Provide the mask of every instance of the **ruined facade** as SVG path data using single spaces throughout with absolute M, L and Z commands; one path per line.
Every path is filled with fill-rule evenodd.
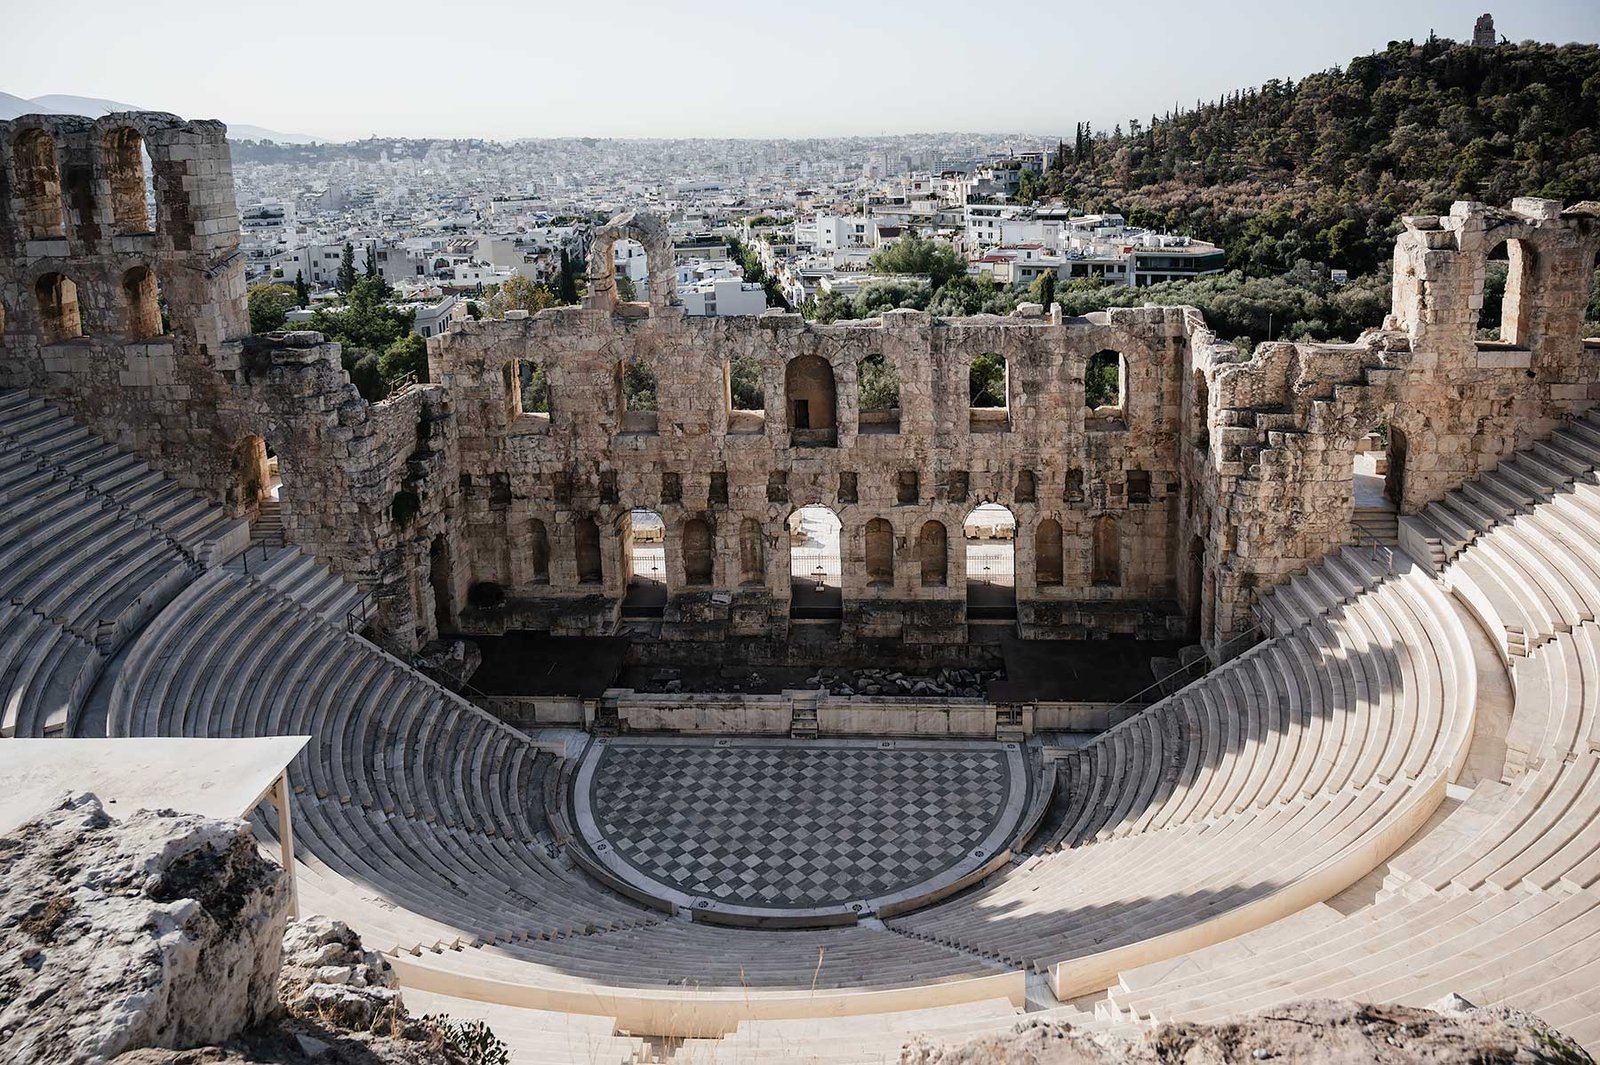
M 340 369 L 338 348 L 311 333 L 249 337 L 228 150 L 222 125 L 140 113 L 91 120 L 33 115 L 0 125 L 0 382 L 66 402 L 98 430 L 245 515 L 258 504 L 266 451 L 278 456 L 286 534 L 377 595 L 379 632 L 399 648 L 415 648 L 442 628 L 610 631 L 627 584 L 632 509 L 651 508 L 664 519 L 665 638 L 784 637 L 790 614 L 789 518 L 800 506 L 824 505 L 842 522 L 843 633 L 938 645 L 967 638 L 964 520 L 979 503 L 1000 503 L 1014 517 L 1017 623 L 1024 636 L 1195 632 L 1219 655 L 1250 628 L 1254 595 L 1350 539 L 1356 444 L 1380 426 L 1390 431 L 1391 492 L 1402 513 L 1413 511 L 1595 400 L 1597 345 L 1581 338 L 1584 305 L 1600 241 L 1600 207 L 1520 199 L 1507 211 L 1462 202 L 1448 216 L 1410 218 L 1397 242 L 1392 314 L 1355 344 L 1266 344 L 1245 359 L 1187 308 L 1120 309 L 1066 322 L 1031 308 L 1008 318 L 943 319 L 903 310 L 869 321 L 821 325 L 775 311 L 756 318 L 688 318 L 674 300 L 671 242 L 658 219 L 624 214 L 596 234 L 586 303 L 515 320 L 464 322 L 429 342 L 430 382 L 368 405 Z M 1486 261 L 1504 246 L 1510 269 L 1501 341 L 1476 339 Z M 652 281 L 646 302 L 618 303 L 610 248 L 623 237 L 645 245 Z M 1004 402 L 972 407 L 968 381 L 975 359 L 1004 362 Z M 863 363 L 897 382 L 898 400 L 861 402 Z M 760 382 L 760 408 L 735 409 L 734 369 Z M 1108 399 L 1089 407 L 1091 366 L 1116 379 Z M 632 373 L 654 379 L 652 402 L 630 404 Z

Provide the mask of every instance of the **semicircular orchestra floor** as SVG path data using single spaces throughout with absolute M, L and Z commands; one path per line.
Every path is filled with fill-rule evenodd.
M 700 917 L 802 922 L 875 913 L 885 905 L 912 906 L 979 872 L 1006 848 L 1019 829 L 1031 795 L 1026 760 L 1018 744 L 950 741 L 794 741 L 779 739 L 622 738 L 597 739 L 585 753 L 573 783 L 574 826 L 592 857 L 636 892 L 695 911 Z

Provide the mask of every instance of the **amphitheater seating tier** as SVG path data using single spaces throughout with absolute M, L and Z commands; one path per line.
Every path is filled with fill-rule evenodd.
M 795 933 L 715 928 L 647 909 L 591 881 L 567 857 L 542 811 L 562 772 L 562 754 L 479 710 L 348 630 L 360 593 L 293 549 L 263 552 L 217 567 L 239 529 L 202 500 L 23 393 L 0 391 L 0 502 L 17 517 L 0 530 L 0 686 L 6 735 L 70 732 L 111 658 L 125 658 L 108 691 L 110 735 L 313 735 L 292 769 L 301 907 L 345 919 L 431 987 L 470 976 L 529 993 L 735 995 L 858 994 L 972 984 L 1021 969 L 1048 973 L 1064 997 L 1110 987 L 1095 1028 L 1170 1017 L 1203 1019 L 1314 994 L 1429 1002 L 1446 992 L 1529 1007 L 1593 1046 L 1600 1037 L 1600 620 L 1600 419 L 1581 419 L 1403 523 L 1402 538 L 1425 566 L 1347 548 L 1262 600 L 1269 640 L 1059 759 L 1050 826 L 1013 865 L 967 893 L 882 924 Z M 687 1041 L 679 1060 L 789 1059 L 802 1038 L 820 1063 L 891 1060 L 917 1031 L 952 1040 L 1013 1026 L 1021 1000 L 987 990 L 931 1016 L 891 1005 L 854 1017 L 744 1020 L 721 1039 Z M 575 1013 L 457 1000 L 417 990 L 412 1007 L 486 1016 L 509 1032 L 518 1061 L 627 1060 L 641 1051 L 598 1006 Z M 1492 636 L 1515 695 L 1504 778 L 1447 790 L 1468 758 L 1480 661 L 1466 627 L 1478 623 Z M 1024 1016 L 1090 1020 L 1063 1005 Z M 269 842 L 277 820 L 263 808 L 258 831 Z M 1376 894 L 1338 893 L 1365 876 Z

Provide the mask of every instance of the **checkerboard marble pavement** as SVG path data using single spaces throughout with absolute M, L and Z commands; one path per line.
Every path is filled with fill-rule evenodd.
M 598 831 L 615 854 L 645 877 L 686 893 L 728 905 L 778 909 L 827 906 L 882 895 L 927 881 L 960 862 L 979 845 L 1002 817 L 1013 783 L 1005 754 L 1000 749 L 885 749 L 875 746 L 806 746 L 780 743 L 727 745 L 653 743 L 646 745 L 608 744 L 592 777 L 588 798 Z

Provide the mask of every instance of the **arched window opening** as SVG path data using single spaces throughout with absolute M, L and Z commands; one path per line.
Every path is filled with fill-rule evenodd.
M 937 520 L 928 520 L 919 530 L 918 541 L 919 579 L 922 587 L 946 587 L 948 576 L 948 535 L 945 525 Z
M 791 360 L 785 370 L 785 396 L 792 446 L 837 446 L 835 378 L 831 363 L 817 355 L 802 355 Z
M 867 522 L 865 529 L 865 559 L 867 575 L 869 585 L 877 587 L 892 587 L 894 580 L 894 532 L 891 524 L 883 518 L 874 518 Z
M 967 606 L 969 620 L 1006 620 L 1016 617 L 1015 578 L 1015 541 L 1017 524 L 1014 517 L 1006 507 L 991 502 L 974 507 L 963 522 L 965 545 Z
M 611 250 L 618 301 L 622 303 L 638 302 L 648 298 L 649 286 L 648 256 L 643 245 L 635 240 L 625 238 L 614 241 Z
M 516 363 L 515 381 L 517 385 L 517 393 L 514 408 L 518 414 L 540 416 L 547 420 L 550 413 L 550 387 L 544 367 L 535 360 L 519 359 Z
M 1204 370 L 1196 370 L 1193 377 L 1193 389 L 1191 399 L 1193 416 L 1191 433 L 1195 448 L 1204 451 L 1209 449 L 1210 410 L 1209 395 L 1209 387 Z
M 858 365 L 858 431 L 862 434 L 893 434 L 900 432 L 901 398 L 897 367 L 879 352 L 864 357 Z
M 1527 348 L 1531 335 L 1536 252 L 1532 244 L 1519 238 L 1499 242 L 1490 252 L 1484 265 L 1479 300 L 1476 338 L 1483 344 Z
M 690 586 L 708 586 L 714 582 L 714 535 L 710 525 L 704 518 L 692 518 L 684 522 L 682 534 L 683 564 L 686 584 Z
M 1126 390 L 1126 360 L 1120 352 L 1108 349 L 1097 352 L 1088 360 L 1085 373 L 1085 398 L 1087 407 L 1097 412 L 1116 413 L 1124 411 Z
M 748 355 L 742 355 L 730 360 L 725 369 L 725 389 L 730 432 L 762 432 L 765 426 L 765 401 L 763 369 L 758 359 Z
M 150 205 L 154 200 L 151 179 L 151 171 L 143 140 L 136 130 L 124 127 L 106 132 L 103 147 L 104 167 L 109 186 L 113 229 L 119 235 L 148 233 L 152 231 Z
M 531 522 L 529 548 L 529 579 L 534 584 L 548 584 L 550 577 L 550 543 L 548 529 L 543 520 L 535 518 Z
M 603 580 L 603 570 L 599 526 L 593 517 L 585 516 L 574 521 L 574 543 L 577 578 L 580 584 L 600 584 Z
M 166 331 L 156 276 L 147 266 L 136 266 L 125 272 L 121 280 L 121 297 L 126 336 L 131 340 L 143 340 L 163 335 Z
M 619 366 L 618 375 L 619 407 L 622 412 L 622 427 L 624 432 L 656 432 L 658 427 L 657 378 L 654 368 L 648 360 L 631 357 Z
M 58 273 L 47 273 L 36 281 L 35 292 L 46 343 L 57 343 L 86 335 L 75 282 Z
M 1096 519 L 1093 529 L 1091 579 L 1093 584 L 1101 586 L 1117 586 L 1121 584 L 1121 547 L 1120 524 L 1115 516 L 1103 515 Z
M 1002 432 L 1009 429 L 1009 378 L 1007 360 L 997 353 L 986 353 L 973 358 L 969 372 L 969 423 L 972 432 Z
M 452 617 L 454 612 L 452 567 L 448 543 L 444 535 L 440 534 L 432 541 L 429 554 L 429 581 L 433 598 L 434 618 L 436 633 L 441 635 L 454 629 Z
M 790 545 L 790 615 L 792 619 L 818 621 L 837 620 L 843 616 L 840 545 L 842 524 L 836 514 L 824 505 L 808 505 L 791 513 L 787 523 Z
M 26 239 L 40 240 L 64 237 L 64 219 L 61 182 L 53 139 L 44 130 L 32 129 L 21 134 L 14 143 L 14 158 L 23 228 Z
M 740 553 L 740 580 L 742 585 L 757 585 L 764 584 L 766 580 L 765 543 L 760 522 L 754 518 L 746 518 L 741 522 L 739 539 Z
M 622 604 L 623 616 L 631 618 L 660 618 L 664 613 L 668 593 L 665 552 L 665 524 L 660 514 L 653 510 L 636 508 L 623 515 L 620 524 L 620 534 L 627 585 Z
M 1063 584 L 1063 532 L 1061 524 L 1053 518 L 1047 517 L 1040 522 L 1035 531 L 1034 546 L 1036 583 L 1041 586 L 1059 586 Z

